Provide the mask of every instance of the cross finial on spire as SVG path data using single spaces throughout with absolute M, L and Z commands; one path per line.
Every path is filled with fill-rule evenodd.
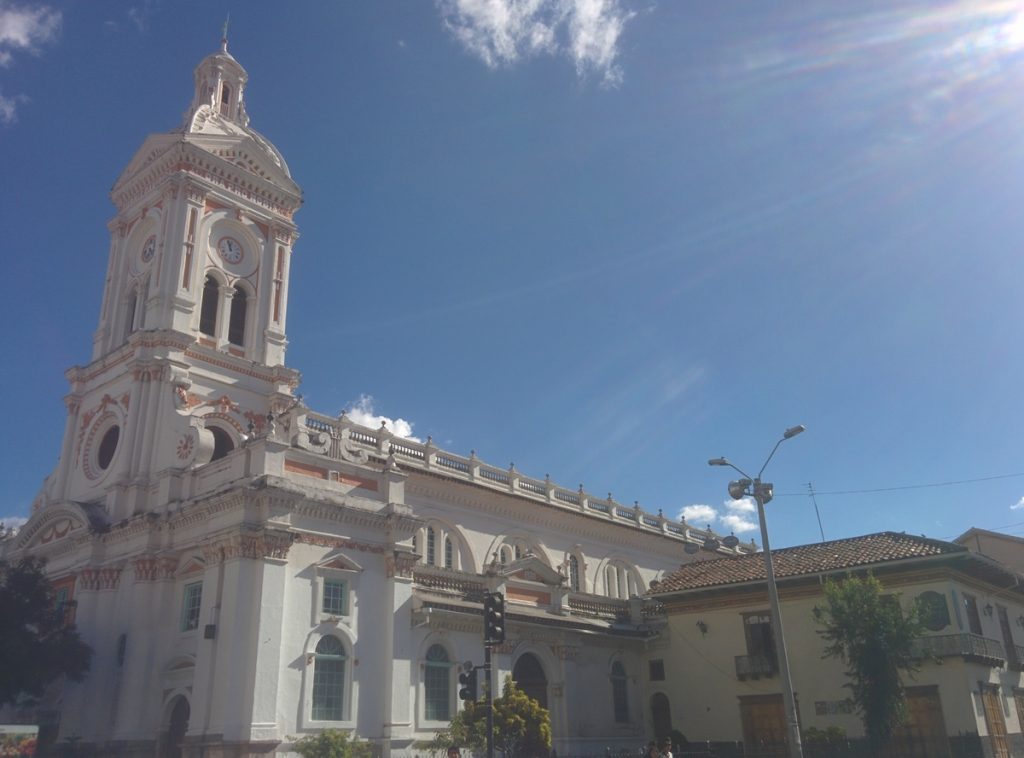
M 224 23 L 222 29 L 222 40 L 221 38 L 222 50 L 223 52 L 227 52 L 228 40 L 228 29 L 230 18 L 230 13 L 228 12 Z

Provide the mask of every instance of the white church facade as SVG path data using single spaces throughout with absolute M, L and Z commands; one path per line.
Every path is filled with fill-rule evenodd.
M 284 365 L 290 272 L 301 193 L 280 153 L 249 125 L 244 98 L 247 75 L 224 44 L 195 70 L 195 97 L 180 129 L 148 137 L 115 184 L 105 291 L 89 364 L 68 370 L 67 418 L 59 462 L 36 498 L 28 524 L 0 544 L 0 557 L 42 556 L 60 598 L 74 602 L 75 622 L 95 656 L 84 681 L 56 686 L 36 713 L 53 738 L 110 756 L 287 756 L 294 739 L 327 728 L 343 728 L 376 744 L 383 755 L 413 755 L 459 708 L 457 676 L 462 661 L 482 662 L 482 593 L 501 590 L 507 600 L 507 640 L 494 652 L 496 686 L 509 674 L 550 709 L 555 749 L 561 755 L 603 754 L 607 748 L 635 747 L 652 735 L 651 680 L 664 645 L 651 645 L 659 630 L 640 598 L 650 583 L 695 557 L 683 548 L 702 543 L 710 534 L 631 506 L 468 457 L 313 411 L 296 394 L 300 374 Z M 719 546 L 722 555 L 747 548 Z

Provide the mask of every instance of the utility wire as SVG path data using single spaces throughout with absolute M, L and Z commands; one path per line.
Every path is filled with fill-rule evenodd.
M 905 485 L 879 488 L 826 491 L 815 491 L 811 494 L 824 495 L 840 495 L 867 494 L 928 488 L 935 488 L 974 483 L 1011 478 L 1024 477 L 1024 472 L 975 478 L 932 483 Z M 806 497 L 808 493 L 800 492 L 798 493 L 775 493 L 774 497 Z

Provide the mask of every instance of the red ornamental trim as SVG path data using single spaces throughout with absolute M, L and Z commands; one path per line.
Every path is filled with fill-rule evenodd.
M 357 541 L 323 535 L 301 534 L 295 535 L 295 541 L 307 544 L 323 547 L 352 549 L 375 554 L 383 554 L 386 548 L 382 545 L 358 542 Z

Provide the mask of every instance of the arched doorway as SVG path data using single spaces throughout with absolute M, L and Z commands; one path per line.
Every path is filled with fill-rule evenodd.
M 525 653 L 518 659 L 513 668 L 512 677 L 522 691 L 530 697 L 538 701 L 542 707 L 548 708 L 547 687 L 547 680 L 543 668 L 536 656 L 530 653 Z
M 162 753 L 164 758 L 181 758 L 183 754 L 182 744 L 188 729 L 188 722 L 190 714 L 190 705 L 184 696 L 179 695 L 174 699 L 169 718 L 164 749 Z
M 661 738 L 669 736 L 672 729 L 670 706 L 669 701 L 666 695 L 662 693 L 655 693 L 651 699 L 651 713 L 653 724 L 655 737 L 660 740 Z

